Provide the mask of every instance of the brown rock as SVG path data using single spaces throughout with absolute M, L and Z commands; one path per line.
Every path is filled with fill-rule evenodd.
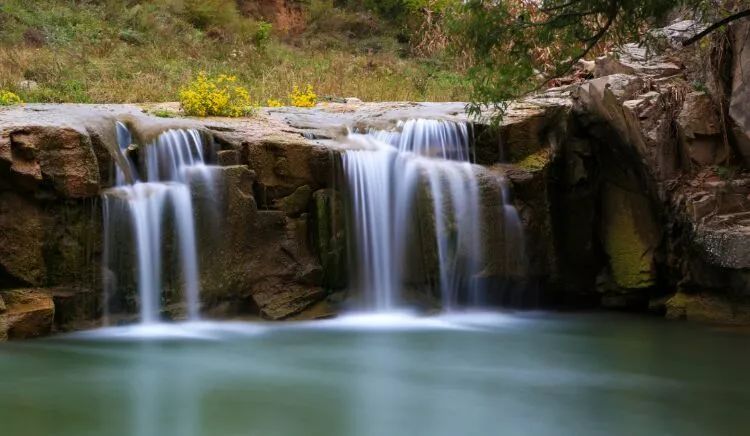
M 10 167 L 12 177 L 21 185 L 31 189 L 35 188 L 45 177 L 49 179 L 57 192 L 66 197 L 73 198 L 82 198 L 97 195 L 99 188 L 99 168 L 89 136 L 85 133 L 72 128 L 35 126 L 32 125 L 0 132 L 0 160 L 5 161 Z
M 2 290 L 2 296 L 6 303 L 7 309 L 4 315 L 6 322 L 7 335 L 9 339 L 19 339 L 30 338 L 47 335 L 52 331 L 55 309 L 52 297 L 41 290 L 33 289 Z
M 276 207 L 284 211 L 288 216 L 293 217 L 299 216 L 302 213 L 307 210 L 311 200 L 312 194 L 312 188 L 308 185 L 303 185 L 295 190 L 292 194 L 276 201 Z
M 45 236 L 42 213 L 36 205 L 20 195 L 13 192 L 0 192 L 0 266 L 12 277 L 18 282 L 33 285 L 40 285 L 45 281 L 46 272 L 43 251 Z
M 267 280 L 255 285 L 253 290 L 252 297 L 264 317 L 275 320 L 284 319 L 301 312 L 316 303 L 322 300 L 325 296 L 324 290 L 320 287 L 286 283 L 274 280 Z
M 291 195 L 299 186 L 308 185 L 314 190 L 331 184 L 334 171 L 334 161 L 336 152 L 330 149 L 301 141 L 297 142 L 282 138 L 267 138 L 260 142 L 246 144 L 245 153 L 251 169 L 257 173 L 257 180 L 262 189 L 264 198 L 259 199 L 259 204 L 266 204 L 276 199 Z

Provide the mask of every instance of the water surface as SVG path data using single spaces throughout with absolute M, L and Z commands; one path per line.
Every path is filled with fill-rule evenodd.
M 306 436 L 369 435 L 377 436 L 564 435 L 750 435 L 750 336 L 746 333 L 645 318 L 598 314 L 539 314 L 505 314 L 415 319 L 402 316 L 358 317 L 326 322 L 293 324 L 207 323 L 155 328 L 114 329 L 34 341 L 0 345 L 0 433 L 4 436 L 165 435 L 191 436 L 208 435 Z

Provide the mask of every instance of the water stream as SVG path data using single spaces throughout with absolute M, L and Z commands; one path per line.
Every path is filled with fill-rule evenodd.
M 172 258 L 166 250 L 176 248 L 179 261 L 179 276 L 177 280 L 182 289 L 188 320 L 200 319 L 198 261 L 191 184 L 198 181 L 205 186 L 212 186 L 212 173 L 206 164 L 205 147 L 199 132 L 195 130 L 169 130 L 159 135 L 153 143 L 144 146 L 142 152 L 143 165 L 139 174 L 138 167 L 126 153 L 132 142 L 132 137 L 126 126 L 119 122 L 117 126 L 120 155 L 118 161 L 127 163 L 125 167 L 116 166 L 116 186 L 103 192 L 105 307 L 109 307 L 109 300 L 120 291 L 121 284 L 130 281 L 123 275 L 135 274 L 141 323 L 154 323 L 160 320 L 162 293 L 165 285 L 164 274 L 173 266 L 164 264 L 163 260 Z M 122 248 L 128 236 L 132 242 L 132 256 L 123 255 Z M 126 172 L 131 175 L 133 183 L 127 182 Z M 129 257 L 123 263 L 122 256 Z
M 363 297 L 363 304 L 366 310 L 387 311 L 397 309 L 403 302 L 401 292 L 408 281 L 413 262 L 409 260 L 407 253 L 414 244 L 422 243 L 421 262 L 429 262 L 424 252 L 431 252 L 423 246 L 433 245 L 436 253 L 437 273 L 435 279 L 443 310 L 451 311 L 462 305 L 479 306 L 484 301 L 483 290 L 476 277 L 482 268 L 484 248 L 480 234 L 482 223 L 478 169 L 473 164 L 470 129 L 467 123 L 425 119 L 415 119 L 397 123 L 395 130 L 371 130 L 365 133 L 351 133 L 347 139 L 356 149 L 345 152 L 343 160 L 350 193 L 356 260 L 353 266 L 356 276 L 354 287 Z M 500 180 L 502 210 L 492 212 L 501 215 L 507 233 L 522 233 L 518 215 L 510 199 L 508 184 Z M 431 235 L 417 243 L 415 233 L 428 232 L 431 225 Z M 431 223 L 413 222 L 423 216 L 432 216 Z M 515 242 L 522 245 L 522 236 L 513 235 Z

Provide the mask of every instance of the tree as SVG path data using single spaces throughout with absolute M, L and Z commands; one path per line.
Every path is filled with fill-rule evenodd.
M 474 86 L 473 102 L 468 109 L 477 116 L 483 108 L 492 107 L 502 116 L 507 102 L 540 89 L 554 79 L 567 74 L 578 61 L 613 44 L 643 40 L 648 30 L 677 8 L 683 8 L 702 18 L 711 17 L 721 10 L 716 3 L 720 0 L 468 0 L 461 15 L 454 24 L 463 44 L 472 55 L 472 64 L 468 75 Z M 741 17 L 747 6 L 734 5 Z

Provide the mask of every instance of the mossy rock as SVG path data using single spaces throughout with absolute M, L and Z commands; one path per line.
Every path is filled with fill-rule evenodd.
M 547 168 L 551 161 L 552 151 L 548 149 L 541 149 L 527 156 L 518 162 L 516 165 L 528 171 L 533 172 L 541 171 Z
M 602 208 L 602 238 L 605 250 L 609 258 L 609 263 L 613 279 L 618 286 L 625 289 L 637 289 L 650 287 L 655 284 L 656 277 L 654 265 L 654 254 L 659 241 L 659 233 L 648 198 L 640 194 L 623 189 L 611 183 L 606 183 L 603 189 Z

